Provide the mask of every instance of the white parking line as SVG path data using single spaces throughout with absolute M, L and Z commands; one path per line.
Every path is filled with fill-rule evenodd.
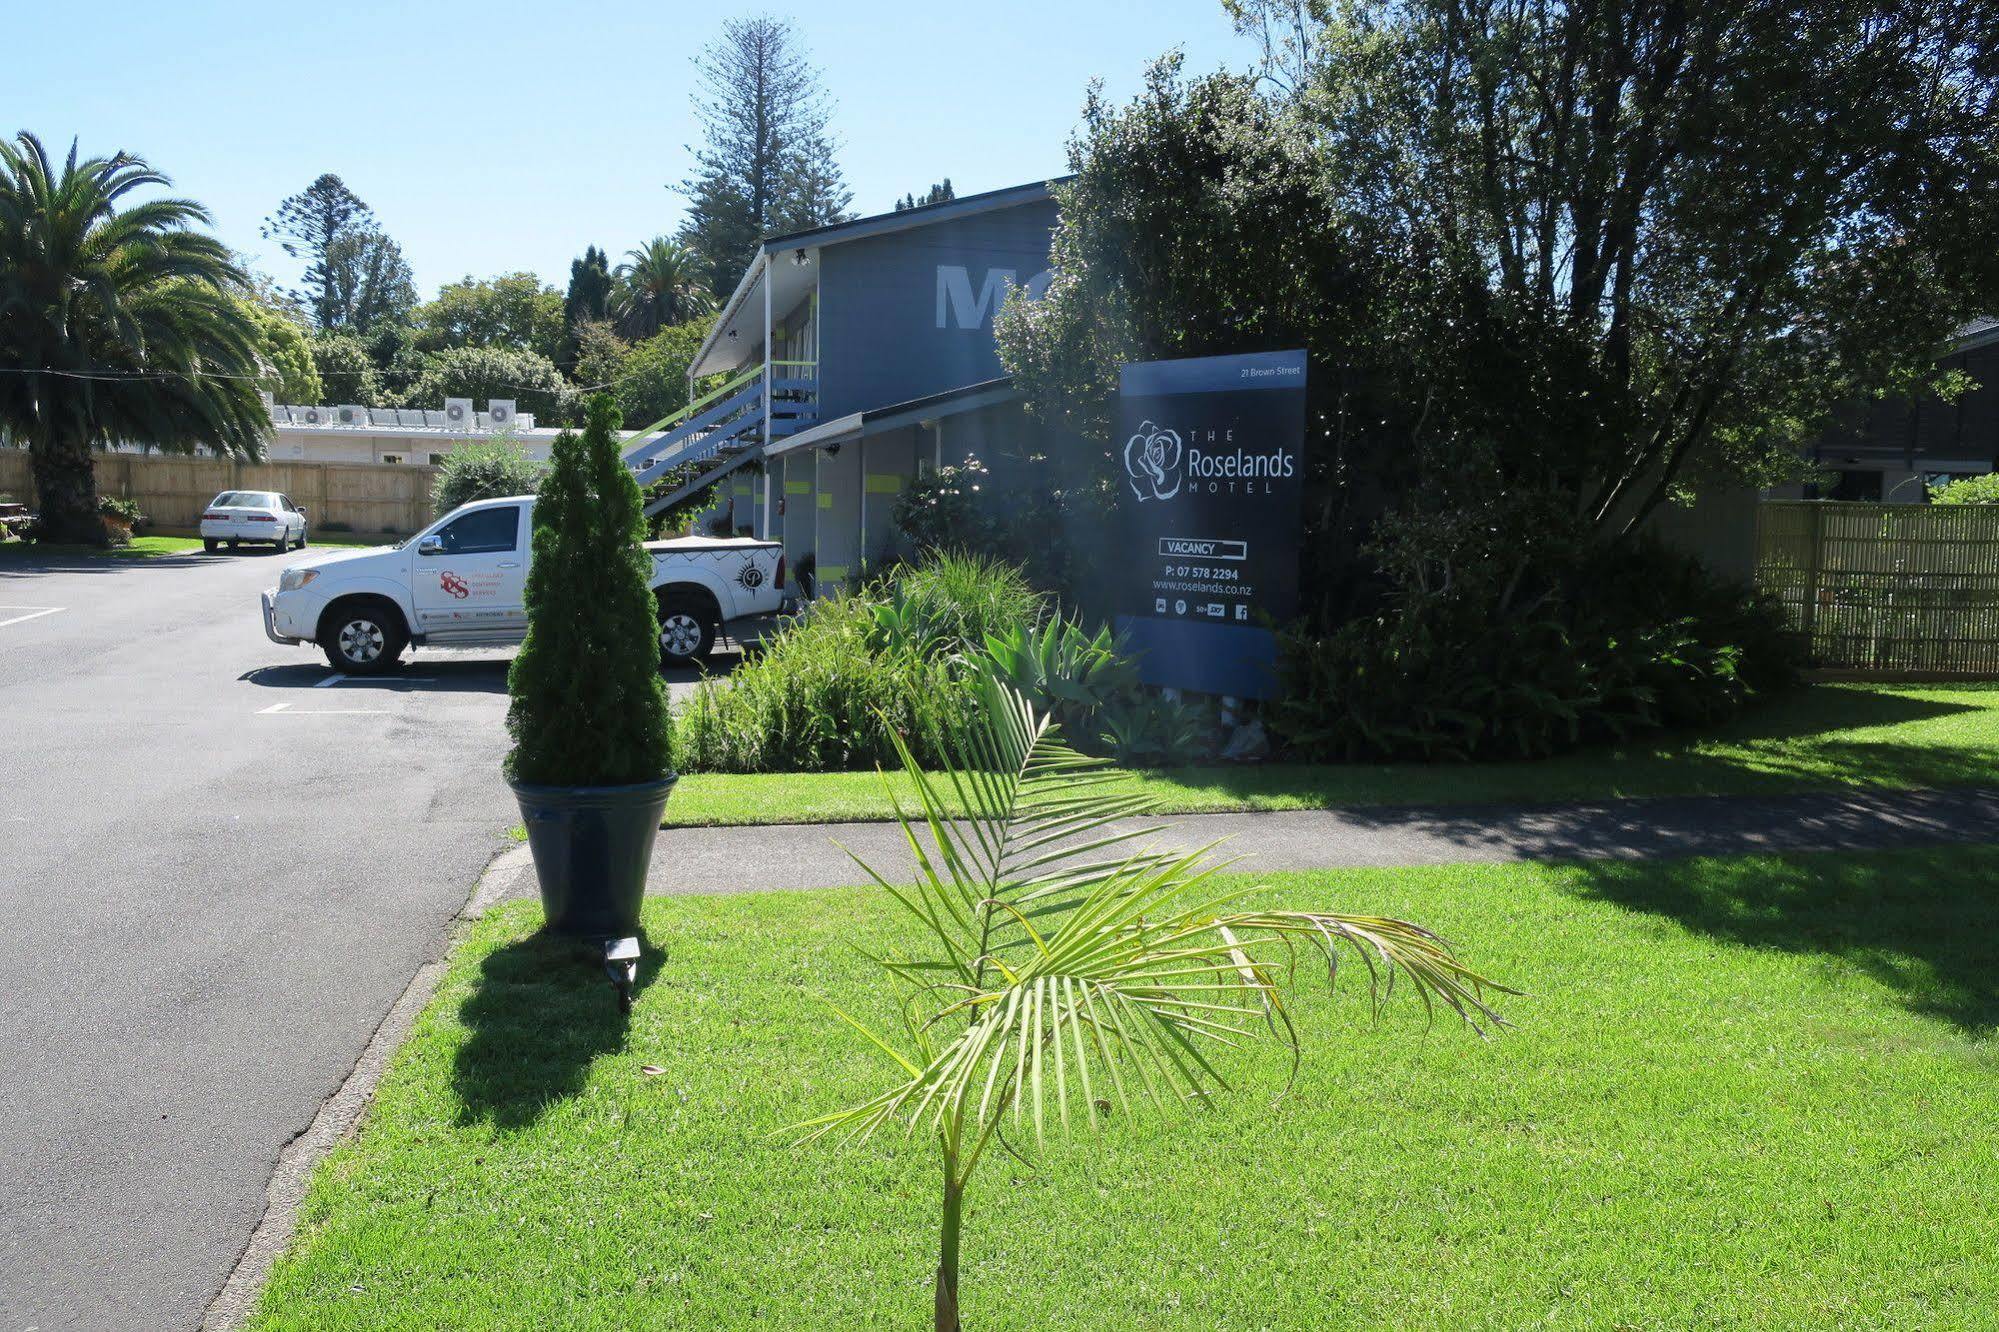
M 30 613 L 15 616 L 8 619 L 0 620 L 0 628 L 51 614 L 60 612 L 66 609 L 61 607 L 43 608 L 20 606 L 0 606 L 0 612 L 11 611 L 26 611 Z
M 387 715 L 388 709 L 316 709 L 299 712 L 291 711 L 292 706 L 291 702 L 280 702 L 260 711 L 255 715 L 317 716 L 340 715 Z

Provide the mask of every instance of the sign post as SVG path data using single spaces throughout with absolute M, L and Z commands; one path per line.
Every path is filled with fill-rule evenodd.
M 1268 625 L 1296 615 L 1305 416 L 1306 352 L 1291 351 L 1127 364 L 1122 368 L 1119 424 L 1127 486 L 1122 544 L 1130 576 L 1116 620 L 1146 683 L 1245 698 L 1270 698 L 1275 692 L 1275 638 Z

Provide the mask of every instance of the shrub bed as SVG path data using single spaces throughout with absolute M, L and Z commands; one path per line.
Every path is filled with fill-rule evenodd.
M 726 682 L 704 683 L 677 717 L 674 732 L 674 764 L 682 772 L 819 771 L 868 767 L 896 762 L 888 728 L 901 732 L 927 761 L 936 761 L 944 735 L 968 715 L 971 699 L 958 678 L 960 668 L 948 656 L 881 641 L 875 612 L 883 605 L 865 592 L 816 601 L 797 624 L 769 640 L 760 656 L 737 670 Z
M 1484 546 L 1520 524 L 1470 524 L 1443 536 L 1436 527 L 1414 524 L 1392 531 L 1377 549 L 1396 590 L 1382 612 L 1351 621 L 1326 636 L 1289 633 L 1281 640 L 1279 668 L 1285 695 L 1270 710 L 1274 735 L 1293 756 L 1315 761 L 1397 760 L 1454 761 L 1545 757 L 1586 744 L 1675 728 L 1712 725 L 1734 717 L 1749 700 L 1793 681 L 1798 651 L 1777 607 L 1751 589 L 1714 577 L 1691 558 L 1651 543 L 1531 550 L 1516 558 Z
M 890 730 L 902 734 L 921 762 L 936 767 L 944 761 L 944 738 L 972 714 L 973 686 L 984 675 L 1001 680 L 1060 718 L 1079 747 L 1134 763 L 1191 762 L 1209 752 L 1218 733 L 1206 705 L 1169 703 L 1142 690 L 1135 669 L 1107 629 L 1087 627 L 1034 590 L 1019 567 L 986 557 L 946 553 L 895 572 L 847 595 L 822 599 L 727 680 L 703 684 L 675 721 L 675 766 L 682 772 L 817 772 L 897 765 Z
M 479 500 L 537 493 L 548 467 L 532 458 L 514 439 L 500 437 L 455 448 L 444 456 L 434 490 L 435 516 L 442 516 L 463 505 Z
M 1262 710 L 1277 756 L 1304 762 L 1406 761 L 1447 762 L 1542 758 L 1592 743 L 1723 722 L 1795 678 L 1796 646 L 1777 608 L 1748 588 L 1717 579 L 1692 559 L 1652 544 L 1563 546 L 1559 523 L 1544 524 L 1541 544 L 1515 551 L 1504 534 L 1524 529 L 1516 513 L 1505 523 L 1448 515 L 1393 527 L 1376 551 L 1394 591 L 1380 610 L 1320 636 L 1293 629 L 1279 639 L 1283 697 Z M 894 572 L 846 596 L 823 599 L 727 680 L 703 685 L 675 720 L 675 766 L 682 772 L 760 773 L 842 771 L 896 763 L 890 731 L 901 733 L 925 765 L 944 763 L 943 737 L 970 713 L 972 685 L 983 675 L 1002 681 L 1057 717 L 1077 747 L 1136 768 L 1178 767 L 1216 759 L 1231 735 L 1215 700 L 1175 700 L 1147 687 L 1109 629 L 1090 625 L 1036 592 L 1018 566 L 978 555 L 946 554 Z

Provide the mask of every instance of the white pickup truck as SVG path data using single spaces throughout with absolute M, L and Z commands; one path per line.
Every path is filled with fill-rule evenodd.
M 406 646 L 505 646 L 519 643 L 526 633 L 525 582 L 531 555 L 533 497 L 512 497 L 465 504 L 399 545 L 337 552 L 285 568 L 277 586 L 261 594 L 266 636 L 281 644 L 318 643 L 335 670 L 352 674 L 378 673 L 394 666 Z M 781 609 L 785 570 L 780 544 L 744 538 L 690 537 L 646 543 L 658 607 L 662 666 L 680 665 L 706 657 L 724 626 L 743 638 L 747 622 Z

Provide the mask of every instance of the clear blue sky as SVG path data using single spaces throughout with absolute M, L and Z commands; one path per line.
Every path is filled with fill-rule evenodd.
M 77 135 L 86 154 L 128 149 L 147 158 L 214 213 L 219 235 L 277 278 L 290 278 L 290 261 L 257 228 L 279 200 L 328 170 L 342 176 L 404 248 L 424 297 L 454 278 L 526 269 L 559 286 L 586 243 L 623 251 L 678 224 L 684 200 L 665 186 L 684 180 L 694 139 L 692 57 L 728 16 L 762 9 L 634 0 L 531 4 L 505 0 L 321 0 L 317 3 L 118 0 L 93 5 L 60 1 L 15 5 L 5 24 L 11 53 L 0 95 L 0 133 L 30 128 L 59 152 Z M 858 212 L 886 211 L 900 195 L 948 175 L 962 195 L 1057 174 L 1090 77 L 1121 98 L 1133 91 L 1146 61 L 1177 44 L 1193 69 L 1248 65 L 1251 53 L 1214 0 L 1031 0 L 970 5 L 930 0 L 869 0 L 774 13 L 794 17 L 835 101 L 842 162 Z

